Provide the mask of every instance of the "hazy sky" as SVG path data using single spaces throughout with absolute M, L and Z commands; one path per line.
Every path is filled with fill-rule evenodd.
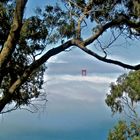
M 1 116 L 0 125 L 0 139 L 3 140 L 44 140 L 105 140 L 108 132 L 114 124 L 116 118 L 112 118 L 110 110 L 104 102 L 105 97 L 109 90 L 109 84 L 114 81 L 121 73 L 126 72 L 126 70 L 117 66 L 103 63 L 97 60 L 75 48 L 68 52 L 64 52 L 57 56 L 56 56 L 47 62 L 48 69 L 46 70 L 44 89 L 46 92 L 48 97 L 48 101 L 44 112 L 35 114 L 30 113 L 26 111 L 17 111 L 10 113 Z M 131 42 L 128 44 L 123 41 L 120 38 L 117 44 L 124 42 L 124 47 L 119 47 L 119 50 L 117 45 L 109 50 L 110 57 L 122 59 L 127 62 L 137 63 L 140 59 L 138 42 Z M 31 14 L 36 6 L 43 6 L 49 2 L 49 0 L 29 0 L 27 7 L 27 11 L 25 15 Z M 86 68 L 87 72 L 87 77 L 81 76 L 81 70 Z M 105 43 L 108 40 L 104 39 Z M 29 6 L 32 9 L 28 9 Z M 51 1 L 52 3 L 55 1 Z

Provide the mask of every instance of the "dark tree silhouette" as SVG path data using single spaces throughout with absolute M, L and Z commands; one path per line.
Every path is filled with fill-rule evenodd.
M 131 37 L 139 39 L 140 31 L 140 2 L 137 0 L 87 0 L 89 1 L 81 0 L 62 0 L 60 5 L 58 4 L 51 6 L 47 3 L 48 5 L 43 9 L 37 8 L 33 17 L 23 18 L 24 13 L 26 4 L 28 0 L 1 0 L 0 5 L 0 96 L 0 112 L 2 112 L 6 105 L 13 103 L 15 104 L 14 108 L 19 108 L 23 105 L 29 105 L 34 98 L 39 98 L 41 94 L 41 90 L 43 82 L 43 75 L 46 68 L 45 64 L 51 57 L 56 55 L 62 52 L 71 47 L 75 46 L 97 59 L 104 62 L 114 64 L 126 68 L 134 70 L 140 69 L 140 64 L 134 65 L 124 63 L 120 60 L 115 60 L 107 58 L 107 49 L 116 41 L 118 37 L 117 32 L 120 36 L 125 34 L 127 37 Z M 102 56 L 95 52 L 94 47 L 94 43 L 99 40 L 100 37 L 104 35 L 104 32 L 110 32 L 112 31 L 112 39 L 108 45 L 106 46 L 100 43 L 99 47 L 104 55 Z M 83 35 L 87 32 L 86 27 L 90 24 L 91 28 L 91 35 L 85 38 Z M 44 49 L 53 44 L 57 46 L 53 48 Z M 90 44 L 90 50 L 88 47 Z M 44 53 L 45 50 L 49 50 Z

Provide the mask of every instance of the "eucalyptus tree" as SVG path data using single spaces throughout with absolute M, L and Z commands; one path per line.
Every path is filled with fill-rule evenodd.
M 47 2 L 45 8 L 37 8 L 33 16 L 25 17 L 24 14 L 27 8 L 32 8 L 30 7 L 25 7 L 29 0 L 1 0 L 0 3 L 0 96 L 1 94 L 0 103 L 0 112 L 7 111 L 5 106 L 10 104 L 14 105 L 13 110 L 25 105 L 30 105 L 32 100 L 36 98 L 40 98 L 42 94 L 41 90 L 43 82 L 43 78 L 44 72 L 46 68 L 45 64 L 51 57 L 56 55 L 60 53 L 73 46 L 77 47 L 84 52 L 101 61 L 121 66 L 122 67 L 134 70 L 138 70 L 140 68 L 140 64 L 135 65 L 127 64 L 120 60 L 108 59 L 107 49 L 114 44 L 118 37 L 122 35 L 126 37 L 134 38 L 139 39 L 140 31 L 140 4 L 139 0 L 62 0 L 52 6 Z M 112 33 L 112 38 L 108 45 L 105 45 L 99 41 L 101 36 L 105 36 L 105 32 L 109 32 Z M 102 51 L 102 55 L 98 54 L 95 49 L 95 42 L 98 42 L 96 47 L 97 47 Z M 85 36 L 88 32 L 89 34 Z M 51 47 L 53 44 L 53 48 Z
M 118 112 L 125 115 L 125 119 L 120 120 L 117 124 L 110 132 L 108 138 L 108 140 L 122 139 L 124 140 L 128 139 L 133 140 L 139 140 L 140 138 L 140 114 L 139 110 L 140 94 L 140 70 L 137 71 L 132 71 L 127 74 L 124 74 L 120 76 L 119 77 L 116 82 L 117 83 L 111 83 L 110 88 L 110 92 L 111 93 L 107 94 L 106 102 L 107 104 L 111 109 L 113 113 L 114 114 Z

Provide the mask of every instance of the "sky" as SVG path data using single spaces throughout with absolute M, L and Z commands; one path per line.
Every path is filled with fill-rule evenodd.
M 0 139 L 5 140 L 25 140 L 90 140 L 106 140 L 109 131 L 122 116 L 117 116 L 112 117 L 112 113 L 105 103 L 105 99 L 106 95 L 109 91 L 109 85 L 111 82 L 115 82 L 116 78 L 121 74 L 128 71 L 127 70 L 114 65 L 107 64 L 99 61 L 84 53 L 77 48 L 73 48 L 70 52 L 64 52 L 50 59 L 47 63 L 47 70 L 44 77 L 45 83 L 43 87 L 44 91 L 46 92 L 48 101 L 44 109 L 35 114 L 27 111 L 19 110 L 7 114 L 3 114 L 0 118 Z M 117 58 L 133 64 L 137 63 L 140 59 L 138 42 L 132 42 L 132 41 L 128 44 L 124 42 L 124 47 L 120 46 L 118 50 L 118 45 L 124 41 L 120 38 L 116 44 L 119 44 L 109 50 L 110 57 Z M 44 6 L 44 3 L 51 2 L 53 3 L 55 1 L 39 0 L 29 0 L 27 7 L 32 7 L 26 9 L 25 17 L 32 13 L 34 8 L 37 6 Z M 87 76 L 81 76 L 81 70 L 86 68 L 87 72 Z M 106 36 L 105 34 L 104 42 L 107 42 Z

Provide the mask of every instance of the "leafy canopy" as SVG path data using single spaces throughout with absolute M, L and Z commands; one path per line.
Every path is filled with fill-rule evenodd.
M 117 80 L 116 83 L 111 83 L 110 88 L 111 88 L 110 93 L 111 94 L 107 94 L 106 102 L 107 104 L 111 109 L 113 113 L 119 112 L 120 113 L 125 113 L 127 119 L 126 119 L 127 121 L 122 120 L 118 122 L 116 126 L 110 131 L 108 136 L 108 140 L 115 140 L 119 139 L 124 140 L 139 140 L 140 138 L 140 121 L 139 110 L 138 111 L 137 106 L 139 109 L 140 96 L 140 72 L 139 70 L 137 71 L 130 71 L 129 73 L 121 75 Z
M 43 76 L 46 69 L 45 63 L 48 59 L 57 54 L 73 46 L 75 46 L 79 48 L 88 54 L 91 55 L 101 61 L 118 65 L 127 68 L 134 69 L 136 70 L 140 68 L 140 65 L 133 66 L 122 62 L 117 60 L 112 60 L 107 58 L 107 50 L 118 38 L 116 34 L 118 32 L 126 37 L 134 38 L 138 39 L 140 35 L 140 28 L 139 24 L 140 12 L 140 2 L 137 0 L 89 0 L 62 0 L 54 5 L 47 5 L 42 8 L 38 7 L 33 15 L 29 17 L 24 16 L 22 17 L 27 0 L 1 0 L 0 5 L 0 98 L 0 111 L 8 104 L 15 102 L 15 108 L 19 108 L 23 105 L 27 105 L 31 104 L 32 99 L 39 98 L 39 95 L 42 95 L 41 89 L 44 81 Z M 110 43 L 106 47 L 100 42 L 100 38 L 105 31 L 111 32 L 113 37 Z M 98 47 L 105 56 L 100 56 L 98 53 L 94 52 L 94 42 L 98 42 Z M 124 85 L 119 87 L 112 85 L 120 96 L 123 95 L 119 92 L 124 90 Z M 107 102 L 114 107 L 114 104 L 112 105 L 112 97 L 113 101 L 117 101 L 113 98 L 119 96 L 117 95 L 112 96 L 108 96 L 111 100 Z M 87 26 L 89 27 L 91 34 L 90 36 L 85 38 L 85 34 L 87 33 Z M 118 103 L 115 102 L 115 106 L 116 110 L 121 108 Z M 127 89 L 128 95 L 131 96 L 130 90 L 132 93 L 133 86 L 132 88 Z M 140 96 L 133 94 L 134 100 L 138 100 Z M 88 49 L 88 45 L 92 45 L 92 49 Z M 52 46 L 58 46 L 58 47 L 51 48 Z M 7 53 L 4 53 L 6 49 Z M 138 88 L 134 90 L 139 90 Z
M 139 70 L 137 71 L 131 71 L 127 74 L 124 74 L 120 76 L 119 77 L 116 82 L 117 83 L 111 83 L 110 88 L 111 88 L 110 93 L 111 94 L 107 94 L 106 102 L 109 107 L 111 107 L 111 108 L 114 113 L 118 111 L 118 112 L 122 112 L 125 106 L 125 104 L 128 104 L 133 107 L 135 103 L 139 102 L 140 100 L 140 72 Z
M 132 122 L 129 124 L 125 121 L 119 121 L 115 127 L 111 130 L 108 136 L 108 140 L 120 140 L 118 139 L 123 140 L 140 140 L 140 129 L 139 122 L 135 123 L 136 122 Z

